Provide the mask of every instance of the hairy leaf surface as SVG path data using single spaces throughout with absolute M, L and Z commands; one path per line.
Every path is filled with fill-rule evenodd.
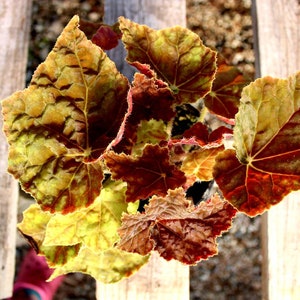
M 65 213 L 73 211 L 78 207 L 84 207 L 90 205 L 99 194 L 103 177 L 101 165 L 98 159 L 117 134 L 127 108 L 126 98 L 128 89 L 127 79 L 118 72 L 113 62 L 111 62 L 103 51 L 86 38 L 83 32 L 78 29 L 79 18 L 75 16 L 66 27 L 57 41 L 56 45 L 47 58 L 37 69 L 28 88 L 15 94 L 3 101 L 4 129 L 10 145 L 9 154 L 9 172 L 19 179 L 23 188 L 34 196 L 43 208 L 52 212 L 59 211 Z
M 127 60 L 138 68 L 143 64 L 150 65 L 152 69 L 156 72 L 158 77 L 167 83 L 172 91 L 175 98 L 176 104 L 189 103 L 194 102 L 200 98 L 205 96 L 211 89 L 216 70 L 216 53 L 210 49 L 204 46 L 198 35 L 185 28 L 179 26 L 158 30 L 152 29 L 144 25 L 140 25 L 122 17 L 119 18 L 120 28 L 123 34 L 122 39 L 128 52 Z
M 214 171 L 214 176 L 225 197 L 229 201 L 238 209 L 251 216 L 263 213 L 267 209 L 281 201 L 283 197 L 292 191 L 300 189 L 300 120 L 300 72 L 286 79 L 280 79 L 268 77 L 258 79 L 245 88 L 243 92 L 239 112 L 236 117 L 236 125 L 234 133 L 236 151 L 228 150 L 218 156 Z
M 110 169 L 112 173 L 112 178 L 117 180 L 121 179 L 127 182 L 126 201 L 131 202 L 142 199 L 145 199 L 155 194 L 163 196 L 167 194 L 168 189 L 173 189 L 181 186 L 185 183 L 186 179 L 183 172 L 179 170 L 176 166 L 170 163 L 168 150 L 167 148 L 149 144 L 145 146 L 141 157 L 134 157 L 123 154 L 117 154 L 111 151 L 106 154 L 105 155 L 106 164 Z
M 175 190 L 170 190 L 166 198 L 154 196 L 150 199 L 149 205 L 145 209 L 145 213 L 132 215 L 124 215 L 122 225 L 119 231 L 121 238 L 118 247 L 126 251 L 135 252 L 144 255 L 152 250 L 156 250 L 167 260 L 175 259 L 187 264 L 196 264 L 200 259 L 205 259 L 216 254 L 217 250 L 216 238 L 223 232 L 230 228 L 232 219 L 236 214 L 236 210 L 227 202 L 222 200 L 216 195 L 208 201 L 202 202 L 196 207 L 189 201 L 185 197 L 184 189 L 180 188 Z

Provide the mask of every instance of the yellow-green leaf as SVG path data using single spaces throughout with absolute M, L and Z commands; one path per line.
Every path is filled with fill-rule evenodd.
M 105 250 L 113 246 L 113 245 L 119 238 L 117 231 L 121 224 L 121 217 L 122 213 L 127 211 L 128 204 L 125 201 L 126 184 L 120 181 L 116 182 L 111 182 L 103 188 L 100 195 L 90 207 L 65 215 L 57 214 L 52 217 L 47 226 L 45 239 L 43 245 L 47 246 L 72 245 L 82 243 L 93 251 Z
M 165 124 L 163 120 L 156 120 L 152 119 L 148 121 L 144 120 L 140 123 L 137 129 L 137 140 L 133 147 L 133 153 L 138 156 L 142 155 L 143 148 L 144 148 L 146 144 L 157 144 L 163 140 L 167 140 L 171 134 L 168 132 L 168 128 L 166 124 Z
M 77 255 L 81 245 L 80 244 L 76 244 L 64 246 L 45 246 L 44 242 L 46 234 L 47 226 L 52 216 L 49 212 L 45 212 L 41 210 L 40 206 L 36 204 L 32 204 L 30 207 L 23 212 L 23 218 L 22 222 L 18 224 L 18 228 L 23 235 L 33 247 L 37 253 L 46 257 L 49 266 L 54 267 L 65 264 L 68 260 L 73 259 Z
M 144 25 L 140 25 L 122 17 L 119 17 L 120 29 L 123 32 L 122 39 L 128 52 L 127 60 L 143 72 L 144 68 L 143 64 L 150 65 L 160 79 L 164 80 L 169 86 L 173 93 L 176 104 L 189 103 L 194 102 L 200 98 L 205 96 L 211 89 L 216 70 L 216 52 L 204 46 L 198 35 L 187 29 L 179 26 L 159 30 L 155 30 Z
M 102 167 L 99 158 L 106 148 L 115 138 L 127 109 L 128 80 L 118 72 L 114 64 L 101 49 L 88 40 L 82 31 L 78 28 L 79 18 L 75 15 L 66 27 L 58 39 L 54 48 L 43 63 L 36 69 L 29 87 L 22 91 L 17 92 L 3 101 L 4 129 L 10 146 L 8 171 L 20 180 L 23 189 L 32 194 L 37 200 L 43 209 L 53 212 L 61 211 L 65 213 L 73 211 L 78 208 L 90 205 L 99 194 L 103 177 Z
M 148 256 L 143 256 L 136 254 L 128 253 L 118 249 L 110 248 L 119 238 L 117 230 L 120 226 L 121 213 L 128 210 L 131 213 L 137 209 L 137 204 L 128 204 L 124 202 L 126 188 L 124 183 L 118 181 L 107 184 L 100 195 L 91 207 L 84 209 L 80 218 L 74 213 L 63 215 L 52 215 L 48 212 L 42 211 L 39 205 L 35 204 L 30 206 L 24 213 L 24 217 L 22 222 L 18 226 L 23 235 L 28 238 L 30 242 L 38 253 L 45 256 L 49 266 L 56 269 L 52 276 L 52 279 L 60 275 L 72 272 L 81 272 L 89 274 L 98 280 L 108 283 L 119 281 L 124 277 L 128 277 L 148 261 Z
M 81 249 L 77 257 L 66 264 L 55 269 L 55 270 L 50 279 L 53 279 L 61 275 L 76 271 L 88 274 L 94 277 L 95 279 L 105 283 L 113 283 L 119 281 L 123 278 L 128 277 L 140 269 L 144 264 L 148 262 L 149 256 L 143 256 L 134 253 L 130 253 L 114 248 L 97 253 L 88 248 L 81 248 Z
M 23 213 L 23 218 L 22 222 L 18 224 L 18 228 L 24 236 L 31 236 L 31 238 L 34 242 L 35 243 L 34 247 L 37 249 L 41 246 L 43 242 L 45 237 L 45 233 L 47 225 L 51 218 L 51 214 L 48 212 L 43 212 L 40 207 L 40 206 L 36 204 L 31 204 Z

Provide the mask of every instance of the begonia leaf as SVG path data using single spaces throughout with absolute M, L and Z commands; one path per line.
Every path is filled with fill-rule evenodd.
M 170 163 L 168 150 L 167 148 L 149 144 L 145 146 L 142 155 L 139 157 L 134 157 L 123 154 L 117 154 L 112 151 L 105 154 L 106 163 L 112 173 L 112 178 L 117 180 L 121 179 L 127 182 L 126 201 L 131 202 L 142 199 L 145 199 L 155 194 L 163 196 L 167 194 L 168 189 L 173 189 L 181 186 L 185 183 L 186 179 L 183 172 L 179 170 L 176 166 Z
M 242 95 L 239 112 L 236 116 L 236 125 L 234 131 L 234 139 L 236 150 L 226 150 L 217 157 L 214 172 L 214 176 L 226 199 L 238 209 L 251 216 L 260 214 L 279 202 L 291 191 L 300 189 L 300 138 L 299 134 L 300 122 L 300 72 L 286 79 L 280 79 L 269 77 L 258 79 L 245 88 Z
M 222 141 L 224 133 L 225 134 L 232 134 L 233 130 L 224 126 L 221 126 L 211 132 L 209 132 L 208 127 L 201 122 L 197 122 L 190 128 L 183 133 L 183 137 L 186 138 L 190 138 L 194 137 L 199 144 L 201 146 L 205 146 L 209 144 L 220 144 Z
M 63 266 L 77 257 L 82 246 L 81 244 L 74 244 L 76 245 L 58 246 L 46 246 L 42 245 L 39 250 L 38 254 L 44 256 L 50 268 L 55 268 Z
M 148 261 L 149 256 L 142 256 L 138 254 L 130 253 L 114 248 L 109 248 L 104 251 L 96 248 L 92 243 L 92 249 L 87 246 L 91 244 L 89 240 L 79 239 L 77 240 L 87 241 L 88 244 L 81 243 L 72 245 L 59 245 L 60 241 L 64 243 L 64 240 L 57 240 L 51 246 L 44 242 L 47 237 L 47 231 L 54 229 L 52 225 L 48 226 L 54 216 L 49 213 L 41 210 L 39 205 L 33 203 L 24 213 L 24 220 L 17 226 L 25 237 L 29 237 L 29 241 L 35 249 L 37 253 L 46 257 L 47 262 L 50 267 L 55 268 L 54 272 L 50 278 L 51 280 L 60 275 L 76 272 L 80 272 L 88 274 L 92 276 L 96 279 L 106 283 L 110 283 L 118 281 L 125 277 L 129 276 L 137 270 Z M 105 190 L 109 195 L 111 201 L 114 194 L 118 199 L 123 192 L 124 183 L 117 182 L 112 191 Z M 78 219 L 73 218 L 73 223 L 78 226 L 85 225 Z M 87 229 L 93 230 L 93 225 L 98 226 L 91 221 L 91 227 Z M 121 213 L 119 208 L 116 218 L 120 218 Z M 115 228 L 105 228 L 109 230 L 116 232 Z M 107 209 L 111 209 L 111 205 L 106 205 Z M 61 216 L 67 218 L 70 216 L 70 214 Z M 114 237 L 113 240 L 116 241 L 120 238 Z M 103 234 L 99 239 L 105 238 Z M 91 232 L 85 231 L 86 235 Z M 101 221 L 105 223 L 106 219 Z M 79 220 L 79 224 L 75 221 Z
M 155 120 L 154 119 L 147 121 L 145 120 L 140 123 L 137 129 L 137 139 L 132 152 L 135 155 L 141 155 L 145 144 L 158 144 L 162 141 L 167 141 L 170 136 L 167 126 L 163 121 L 164 120 Z
M 45 233 L 47 225 L 51 218 L 51 214 L 48 212 L 42 211 L 38 204 L 31 204 L 23 213 L 23 218 L 22 222 L 18 224 L 18 228 L 25 237 L 30 236 L 31 241 L 35 244 L 33 246 L 37 251 L 43 242 L 45 237 Z
M 214 80 L 211 92 L 206 95 L 204 99 L 205 106 L 212 112 L 216 114 L 229 119 L 233 119 L 238 110 L 241 94 L 243 88 L 250 83 L 250 80 L 245 77 L 242 72 L 237 69 L 236 67 L 228 65 L 222 57 L 218 57 L 218 67 L 215 80 Z
M 101 49 L 105 50 L 109 50 L 116 47 L 118 44 L 119 40 L 121 37 L 121 32 L 120 32 L 118 24 L 113 25 L 111 26 L 103 24 L 98 28 L 98 29 L 94 35 L 92 37 L 92 42 L 99 46 Z
M 190 128 L 185 131 L 184 130 L 183 137 L 186 138 L 190 138 L 195 137 L 196 139 L 199 143 L 199 145 L 203 146 L 207 144 L 208 143 L 209 133 L 209 127 L 201 122 L 196 122 L 198 123 L 193 124 Z
M 124 215 L 122 225 L 119 230 L 121 239 L 118 245 L 119 248 L 129 252 L 136 252 L 144 255 L 152 250 L 156 250 L 167 260 L 176 259 L 183 263 L 192 265 L 217 253 L 217 247 L 216 238 L 224 231 L 228 230 L 231 226 L 232 218 L 236 215 L 236 210 L 226 201 L 221 200 L 217 195 L 213 196 L 210 200 L 202 202 L 196 207 L 188 200 L 185 197 L 184 189 L 180 188 L 175 190 L 170 190 L 166 197 L 161 197 L 153 196 L 146 207 L 144 213 L 138 213 L 134 215 Z
M 170 91 L 166 85 L 162 86 L 157 84 L 157 80 L 153 78 L 149 78 L 142 74 L 136 73 L 134 78 L 133 85 L 131 89 L 132 93 L 133 110 L 132 115 L 133 121 L 138 123 L 142 120 L 149 120 L 151 119 L 169 121 L 175 116 L 175 112 L 173 109 L 173 101 L 174 99 Z
M 50 279 L 53 279 L 61 275 L 76 271 L 88 274 L 92 276 L 97 280 L 104 283 L 115 283 L 126 277 L 130 276 L 139 270 L 142 266 L 148 262 L 150 256 L 144 256 L 134 253 L 130 253 L 114 248 L 109 249 L 105 251 L 95 252 L 87 248 L 81 248 L 78 256 L 66 264 L 55 269 Z
M 65 264 L 68 260 L 72 260 L 78 253 L 81 246 L 80 244 L 75 244 L 63 246 L 59 245 L 49 246 L 45 246 L 44 243 L 48 223 L 51 219 L 51 214 L 48 212 L 42 211 L 39 205 L 33 203 L 30 207 L 23 212 L 23 218 L 22 222 L 18 224 L 18 228 L 22 234 L 28 241 L 38 254 L 43 255 L 46 257 L 48 264 L 52 267 Z
M 212 50 L 204 46 L 198 35 L 185 28 L 178 26 L 159 30 L 155 30 L 144 25 L 140 25 L 122 17 L 119 18 L 120 28 L 123 34 L 122 39 L 128 52 L 127 59 L 128 61 L 138 67 L 135 62 L 142 64 L 150 65 L 160 79 L 168 83 L 175 99 L 175 104 L 191 103 L 206 95 L 211 89 L 216 70 L 216 53 Z
M 182 163 L 181 169 L 185 174 L 187 176 L 196 176 L 196 178 L 202 181 L 209 181 L 213 179 L 213 174 L 212 174 L 216 156 L 225 149 L 223 145 L 218 145 L 220 146 L 202 148 L 193 151 L 186 154 L 184 159 Z
M 126 119 L 126 123 L 124 127 L 124 132 L 121 140 L 114 148 L 115 152 L 130 154 L 133 146 L 137 141 L 137 135 L 138 127 L 141 121 L 160 120 L 168 122 L 175 116 L 175 112 L 172 106 L 173 98 L 170 91 L 165 84 L 157 84 L 157 80 L 153 78 L 149 78 L 142 74 L 135 74 L 133 83 L 128 95 L 132 102 L 132 110 Z
M 110 182 L 103 187 L 100 195 L 96 199 L 92 205 L 88 207 L 66 215 L 56 214 L 49 220 L 44 241 L 44 246 L 65 245 L 72 245 L 82 243 L 95 252 L 101 250 L 105 250 L 113 246 L 113 245 L 118 239 L 117 229 L 121 226 L 121 214 L 126 211 L 128 205 L 125 201 L 126 184 L 122 182 Z
M 78 27 L 79 19 L 76 15 L 66 27 L 58 39 L 56 45 L 47 58 L 36 70 L 29 87 L 23 91 L 17 92 L 3 101 L 4 129 L 10 146 L 9 151 L 9 172 L 19 179 L 24 190 L 31 193 L 43 208 L 52 212 L 59 211 L 65 213 L 73 211 L 77 208 L 90 205 L 99 194 L 103 175 L 101 164 L 98 159 L 117 134 L 127 108 L 128 80 L 118 72 L 115 66 L 101 49 L 88 40 Z
M 223 139 L 223 134 L 232 134 L 232 130 L 226 127 L 222 126 L 209 133 L 208 127 L 201 122 L 197 122 L 189 129 L 184 132 L 182 139 L 175 139 L 168 141 L 168 145 L 172 150 L 172 160 L 181 163 L 181 169 L 188 178 L 189 184 L 193 184 L 194 180 L 209 181 L 213 179 L 212 173 L 215 162 L 215 158 L 220 152 L 224 150 Z

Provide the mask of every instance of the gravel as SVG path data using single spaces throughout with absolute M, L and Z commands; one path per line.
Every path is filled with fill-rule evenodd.
M 203 261 L 196 266 L 190 268 L 190 300 L 197 300 L 248 300 L 261 299 L 261 264 L 260 217 L 252 219 L 240 213 L 236 218 L 233 226 L 229 232 L 219 239 L 219 254 L 207 261 Z M 200 0 L 187 0 L 187 27 L 199 34 L 205 44 L 217 50 L 232 64 L 237 66 L 248 76 L 252 79 L 254 78 L 254 63 L 253 36 L 250 11 L 251 0 L 214 0 L 210 1 Z M 33 0 L 32 25 L 27 74 L 27 82 L 29 82 L 33 72 L 39 63 L 43 61 L 53 46 L 57 37 L 72 16 L 77 13 L 83 18 L 96 22 L 101 22 L 103 14 L 103 1 L 91 0 L 75 0 L 71 1 L 51 0 Z M 95 299 L 95 280 L 90 276 L 78 273 L 68 274 L 53 300 L 68 300 Z M 28 248 L 22 242 L 17 249 L 17 260 L 16 271 Z

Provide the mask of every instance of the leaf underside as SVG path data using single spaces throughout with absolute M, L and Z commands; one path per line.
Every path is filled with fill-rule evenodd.
M 204 99 L 205 105 L 210 111 L 225 118 L 229 119 L 233 119 L 238 111 L 242 89 L 251 82 L 244 76 L 237 68 L 233 66 L 229 66 L 222 57 L 218 57 L 218 67 L 215 80 L 214 80 L 211 92 L 206 95 Z

